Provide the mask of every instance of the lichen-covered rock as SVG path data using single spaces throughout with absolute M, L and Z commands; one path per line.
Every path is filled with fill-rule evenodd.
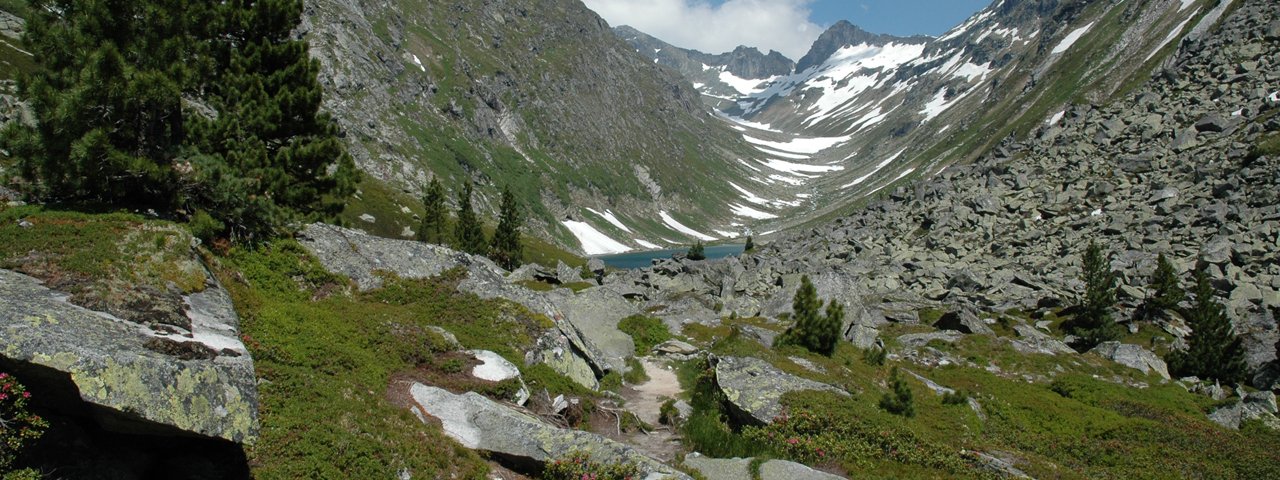
M 1114 341 L 1107 341 L 1098 345 L 1091 352 L 1125 366 L 1139 370 L 1144 373 L 1154 373 L 1165 379 L 1170 379 L 1166 363 L 1155 354 L 1137 345 L 1125 344 Z
M 788 461 L 775 459 L 763 463 L 760 468 L 760 476 L 761 480 L 838 480 L 843 479 L 843 477 L 820 471 L 814 469 L 805 465 Z
M 766 425 L 783 412 L 779 402 L 784 393 L 806 390 L 827 391 L 843 395 L 849 394 L 836 387 L 785 373 L 779 370 L 764 360 L 751 357 L 721 357 L 715 363 L 715 372 L 717 385 L 743 420 Z
M 306 226 L 298 235 L 299 242 L 320 261 L 327 270 L 347 276 L 355 281 L 361 290 L 369 290 L 381 287 L 383 281 L 378 271 L 391 272 L 403 278 L 427 278 L 438 275 L 443 271 L 459 267 L 465 268 L 474 273 L 481 271 L 500 278 L 506 272 L 487 259 L 455 251 L 441 246 L 412 241 L 380 238 L 361 231 L 317 223 Z
M 95 418 L 106 429 L 128 433 L 174 434 L 185 433 L 250 444 L 258 435 L 257 391 L 252 359 L 237 336 L 239 322 L 225 292 L 214 282 L 203 292 L 187 297 L 192 328 L 190 336 L 156 334 L 145 327 L 67 303 L 64 295 L 46 288 L 37 280 L 5 269 L 0 273 L 0 356 L 33 373 L 24 376 L 30 384 L 46 383 L 80 396 L 67 401 L 82 401 L 92 405 Z
M 496 457 L 521 463 L 533 462 L 544 463 L 568 457 L 573 452 L 588 453 L 594 461 L 604 463 L 634 463 L 639 467 L 642 477 L 649 480 L 666 479 L 690 480 L 689 476 L 631 447 L 589 432 L 563 429 L 549 425 L 534 417 L 502 405 L 474 392 L 458 395 L 439 388 L 413 383 L 409 392 L 415 402 L 411 409 L 424 420 L 429 416 L 439 420 L 446 434 L 468 448 L 490 453 Z
M 738 458 L 726 459 L 706 457 L 695 452 L 686 456 L 683 461 L 684 466 L 695 471 L 707 480 L 736 480 L 753 478 L 751 468 L 752 458 Z

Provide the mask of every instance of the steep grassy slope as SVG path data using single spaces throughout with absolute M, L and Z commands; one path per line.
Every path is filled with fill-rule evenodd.
M 632 248 L 640 247 L 632 238 L 686 243 L 687 237 L 659 223 L 658 211 L 668 211 L 684 223 L 702 228 L 730 223 L 732 217 L 722 200 L 732 197 L 727 185 L 714 186 L 709 178 L 740 178 L 743 168 L 733 161 L 742 143 L 727 127 L 709 116 L 686 81 L 640 57 L 612 34 L 606 24 L 576 0 L 531 0 L 481 3 L 445 0 L 405 0 L 377 3 L 316 0 L 308 2 L 303 25 L 323 66 L 321 78 L 328 92 L 327 106 L 344 126 L 359 165 L 370 174 L 363 193 L 380 189 L 406 194 L 394 202 L 401 207 L 414 202 L 422 185 L 435 174 L 453 191 L 467 178 L 477 183 L 480 209 L 495 214 L 498 190 L 509 185 L 529 210 L 533 231 L 575 250 L 581 246 L 560 221 L 579 220 Z M 412 223 L 399 208 L 383 208 L 374 223 L 390 223 L 397 234 Z M 612 212 L 634 233 L 626 232 L 583 207 Z M 374 209 L 364 195 L 351 206 L 353 218 Z

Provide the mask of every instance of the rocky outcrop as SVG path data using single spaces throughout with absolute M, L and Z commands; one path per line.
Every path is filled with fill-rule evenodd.
M 1249 421 L 1259 421 L 1265 426 L 1274 430 L 1280 430 L 1280 419 L 1276 418 L 1277 407 L 1275 394 L 1269 391 L 1251 393 L 1243 398 L 1238 402 L 1230 406 L 1219 408 L 1208 415 L 1208 419 L 1226 428 L 1235 430 L 1240 428 L 1242 422 Z
M 69 410 L 84 410 L 76 405 L 87 404 L 91 417 L 106 430 L 153 435 L 187 435 L 221 439 L 239 443 L 252 443 L 258 435 L 258 397 L 252 359 L 238 337 L 238 319 L 225 292 L 211 278 L 209 288 L 187 298 L 191 328 L 189 336 L 159 334 L 137 324 L 67 303 L 65 295 L 45 288 L 38 280 L 13 272 L 0 269 L 0 353 L 4 363 L 13 364 L 30 387 L 58 393 L 58 398 L 49 401 Z
M 758 476 L 753 475 L 751 464 L 757 459 L 749 458 L 718 459 L 702 456 L 696 452 L 685 457 L 683 464 L 690 469 L 695 470 L 706 480 L 735 480 L 753 478 L 758 478 L 762 480 L 835 480 L 845 478 L 819 471 L 799 463 L 776 459 L 764 461 L 759 465 Z
M 1137 345 L 1125 344 L 1113 341 L 1103 342 L 1090 351 L 1102 357 L 1131 368 L 1147 373 L 1153 373 L 1165 379 L 1170 379 L 1166 363 L 1157 355 Z
M 534 470 L 531 466 L 569 457 L 572 452 L 588 453 L 594 461 L 610 464 L 631 463 L 637 464 L 644 479 L 669 479 L 690 480 L 689 476 L 633 448 L 589 432 L 562 429 L 549 425 L 534 417 L 494 402 L 474 392 L 458 395 L 439 388 L 414 383 L 408 388 L 414 403 L 410 409 L 424 421 L 439 421 L 446 434 L 467 448 L 483 451 L 502 462 L 527 470 Z
M 463 268 L 474 273 L 480 272 L 490 277 L 500 277 L 506 273 L 492 261 L 452 250 L 445 247 L 418 242 L 382 238 L 357 230 L 317 223 L 306 226 L 297 236 L 298 241 L 319 260 L 329 271 L 347 276 L 356 282 L 361 290 L 379 289 L 384 281 L 378 272 L 388 272 L 407 279 L 428 278 L 454 268 Z
M 751 357 L 722 357 L 715 360 L 715 373 L 716 383 L 741 421 L 759 424 L 767 424 L 783 412 L 783 406 L 779 403 L 783 395 L 789 392 L 806 390 L 825 391 L 847 396 L 847 392 L 833 386 L 784 373 L 763 360 Z
M 1029 325 L 1018 325 L 1013 328 L 1020 337 L 1011 341 L 1011 345 L 1018 351 L 1024 353 L 1032 353 L 1049 355 L 1066 354 L 1075 354 L 1075 350 L 1062 341 L 1055 338 Z
M 597 378 L 621 365 L 621 358 L 632 353 L 633 347 L 628 336 L 624 346 L 616 328 L 617 318 L 612 321 L 613 331 L 603 328 L 609 321 L 595 310 L 590 295 L 580 302 L 569 291 L 536 292 L 508 282 L 507 272 L 486 258 L 467 254 L 444 247 L 414 241 L 380 238 L 361 231 L 323 224 L 311 224 L 298 234 L 298 240 L 329 271 L 350 277 L 364 290 L 380 288 L 383 280 L 378 272 L 388 272 L 402 278 L 428 278 L 454 268 L 464 268 L 469 274 L 458 286 L 459 290 L 487 299 L 499 298 L 522 305 L 534 313 L 544 315 L 555 324 L 556 330 L 540 339 L 537 350 L 530 353 L 528 361 L 543 362 L 582 385 L 594 389 L 598 387 Z M 587 334 L 608 342 L 612 356 L 601 350 Z M 619 297 L 610 306 L 621 310 L 618 302 L 626 302 Z M 564 313 L 565 307 L 574 311 L 572 317 Z M 580 328 L 574 321 L 588 327 Z

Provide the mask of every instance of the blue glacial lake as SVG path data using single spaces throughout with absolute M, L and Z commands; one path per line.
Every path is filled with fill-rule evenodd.
M 614 268 L 629 269 L 643 268 L 650 266 L 653 259 L 666 258 L 671 258 L 673 254 L 687 252 L 687 248 L 678 249 L 658 250 L 609 255 L 595 257 L 600 259 L 607 265 Z M 745 244 L 730 244 L 724 245 L 706 246 L 704 252 L 708 260 L 717 259 L 741 254 L 745 248 Z

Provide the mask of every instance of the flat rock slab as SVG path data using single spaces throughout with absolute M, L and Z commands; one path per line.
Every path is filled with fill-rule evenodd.
M 632 337 L 618 329 L 619 322 L 626 317 L 640 313 L 639 309 L 620 295 L 602 287 L 595 287 L 584 290 L 555 302 L 565 319 L 571 323 L 593 344 L 602 352 L 610 370 L 621 370 L 625 368 L 625 359 L 636 354 Z
M 482 451 L 511 459 L 544 463 L 568 457 L 573 452 L 588 453 L 594 461 L 604 463 L 634 463 L 639 467 L 642 478 L 649 480 L 664 479 L 692 480 L 689 476 L 631 447 L 589 432 L 563 429 L 549 425 L 534 417 L 495 402 L 474 392 L 458 395 L 439 388 L 415 383 L 409 389 L 415 404 L 413 411 L 426 421 L 426 414 L 439 420 L 446 434 L 468 448 Z
M 257 436 L 259 429 L 256 381 L 251 357 L 236 336 L 238 321 L 225 292 L 213 282 L 206 291 L 188 298 L 193 326 L 192 337 L 157 335 L 145 327 L 68 303 L 64 294 L 46 289 L 37 279 L 0 269 L 0 356 L 41 373 L 38 380 L 71 387 L 82 401 L 95 406 L 95 419 L 107 429 L 132 433 L 171 434 L 180 432 L 250 444 Z M 147 347 L 163 338 L 198 349 L 206 354 L 185 360 Z
M 704 478 L 708 480 L 741 480 L 754 478 L 751 471 L 751 465 L 756 459 L 748 458 L 721 459 L 706 457 L 696 453 L 686 456 L 683 463 L 687 467 L 696 471 Z M 776 459 L 763 462 L 759 468 L 759 479 L 764 480 L 841 480 L 843 477 L 820 471 L 799 463 Z
M 361 290 L 370 290 L 382 287 L 383 280 L 376 272 L 384 271 L 393 273 L 403 278 L 419 279 L 435 276 L 446 270 L 459 267 L 466 268 L 470 271 L 483 270 L 497 276 L 504 274 L 501 268 L 487 259 L 455 251 L 445 247 L 413 241 L 381 238 L 361 231 L 325 224 L 317 223 L 306 226 L 298 235 L 299 242 L 320 261 L 327 270 L 347 276 L 355 281 Z
M 756 423 L 767 424 L 782 413 L 783 408 L 779 402 L 784 393 L 803 390 L 826 391 L 848 396 L 847 392 L 833 386 L 792 375 L 782 372 L 764 360 L 751 357 L 722 357 L 716 362 L 715 369 L 717 384 L 733 407 Z

